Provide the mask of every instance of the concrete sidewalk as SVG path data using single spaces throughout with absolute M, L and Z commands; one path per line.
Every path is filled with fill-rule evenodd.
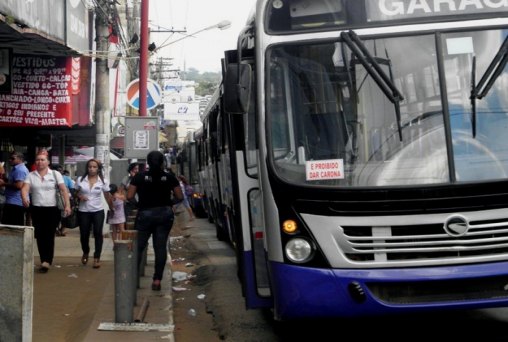
M 153 247 L 148 245 L 147 264 L 140 278 L 133 315 L 134 319 L 142 317 L 141 323 L 116 323 L 115 302 L 114 248 L 112 239 L 108 237 L 104 239 L 100 269 L 92 269 L 93 257 L 86 266 L 81 265 L 81 249 L 79 239 L 79 229 L 67 230 L 66 237 L 56 237 L 54 264 L 47 274 L 36 273 L 34 279 L 34 315 L 33 330 L 34 342 L 57 341 L 73 342 L 78 341 L 118 341 L 127 342 L 132 341 L 165 340 L 174 341 L 173 305 L 171 277 L 171 258 L 168 258 L 161 291 L 151 291 L 153 269 Z M 37 248 L 34 247 L 36 270 L 40 264 Z M 93 253 L 94 239 L 90 237 L 91 254 Z M 142 309 L 143 304 L 148 304 L 147 309 Z M 49 317 L 55 317 L 59 322 L 55 322 Z M 53 296 L 53 291 L 57 291 L 58 296 Z M 105 225 L 104 232 L 109 228 Z M 87 317 L 83 312 L 88 312 Z

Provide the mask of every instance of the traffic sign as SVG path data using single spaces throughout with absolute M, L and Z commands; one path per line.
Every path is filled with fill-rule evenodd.
M 161 103 L 162 95 L 162 90 L 160 86 L 154 81 L 150 79 L 147 79 L 147 111 L 154 108 Z M 129 105 L 135 109 L 139 110 L 140 105 L 139 100 L 139 77 L 128 84 L 127 89 L 127 101 Z

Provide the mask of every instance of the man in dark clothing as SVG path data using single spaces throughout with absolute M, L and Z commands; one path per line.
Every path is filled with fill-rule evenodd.
M 161 282 L 167 258 L 167 242 L 174 219 L 172 194 L 177 201 L 183 200 L 183 194 L 179 182 L 176 177 L 164 171 L 164 155 L 158 151 L 152 151 L 147 155 L 148 171 L 140 172 L 133 177 L 129 186 L 127 195 L 127 199 L 132 200 L 138 194 L 138 212 L 136 216 L 135 228 L 138 232 L 137 236 L 138 252 L 138 267 L 141 261 L 143 252 L 147 245 L 150 237 L 153 233 L 153 245 L 155 257 L 155 269 L 153 277 L 152 290 L 156 291 L 160 291 L 161 287 Z

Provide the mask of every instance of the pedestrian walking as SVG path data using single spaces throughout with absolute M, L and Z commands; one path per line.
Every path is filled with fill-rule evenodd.
M 71 211 L 69 197 L 62 175 L 58 172 L 52 172 L 49 168 L 49 160 L 48 153 L 44 150 L 37 152 L 35 163 L 36 169 L 28 174 L 21 189 L 22 202 L 25 208 L 29 208 L 36 241 L 40 257 L 41 265 L 39 272 L 44 273 L 48 272 L 54 257 L 55 231 L 60 222 L 62 214 L 65 216 L 69 215 Z M 57 206 L 56 195 L 56 191 L 60 191 L 64 200 L 64 213 Z
M 4 188 L 5 204 L 4 202 L 3 213 L 1 219 L 1 224 L 24 226 L 25 224 L 25 217 L 26 209 L 23 205 L 21 195 L 21 190 L 24 184 L 25 179 L 29 173 L 29 171 L 24 163 L 24 154 L 15 151 L 10 154 L 9 162 L 11 166 L 11 169 L 7 178 L 3 176 L 0 179 L 0 186 Z
M 192 196 L 194 192 L 193 188 L 192 187 L 187 181 L 186 177 L 182 175 L 178 176 L 178 177 L 182 190 L 184 197 L 183 201 L 178 204 L 179 205 L 183 205 L 186 210 L 188 213 L 189 217 L 189 221 L 193 221 L 194 219 L 194 214 L 191 207 L 190 202 L 192 200 Z
M 174 176 L 164 170 L 164 155 L 158 151 L 152 151 L 147 155 L 148 171 L 141 172 L 134 176 L 131 182 L 128 190 L 127 199 L 133 199 L 137 194 L 139 199 L 138 204 L 138 210 L 135 222 L 135 228 L 138 232 L 137 236 L 138 252 L 138 266 L 140 265 L 144 249 L 147 247 L 148 239 L 152 236 L 153 245 L 155 257 L 155 270 L 153 275 L 152 290 L 157 291 L 161 291 L 161 282 L 164 270 L 167 260 L 167 241 L 174 221 L 172 194 L 178 200 L 183 200 L 183 194 L 178 179 Z
M 71 178 L 68 170 L 64 170 L 62 166 L 58 164 L 53 167 L 53 169 L 61 173 L 63 177 L 65 186 L 66 186 L 69 193 L 71 206 L 71 210 L 73 209 L 75 204 L 74 197 L 74 187 L 75 183 Z M 65 223 L 64 225 L 65 220 L 61 220 L 60 224 L 56 231 L 56 235 L 59 236 L 66 236 L 66 230 Z
M 103 167 L 101 162 L 95 159 L 90 159 L 86 164 L 85 173 L 81 177 L 77 179 L 75 186 L 76 197 L 79 199 L 78 216 L 80 235 L 80 241 L 83 254 L 81 260 L 83 266 L 88 263 L 90 249 L 89 240 L 91 231 L 93 232 L 95 245 L 93 268 L 100 268 L 100 259 L 102 251 L 103 241 L 103 229 L 105 218 L 105 212 L 102 197 L 104 197 L 109 207 L 109 210 L 114 211 L 112 197 L 109 192 L 110 190 L 109 181 L 103 177 Z
M 65 184 L 71 193 L 72 195 L 74 192 L 75 183 L 74 181 L 70 176 L 70 172 L 67 170 L 61 170 L 61 172 L 63 176 Z
M 125 229 L 126 216 L 125 215 L 124 207 L 126 199 L 126 195 L 121 187 L 120 189 L 116 184 L 110 184 L 110 193 L 113 197 L 113 206 L 114 210 L 108 218 L 108 223 L 110 226 L 113 241 L 121 239 L 121 234 Z
M 139 163 L 135 162 L 129 164 L 127 171 L 129 173 L 122 179 L 120 187 L 126 195 L 130 184 L 132 179 L 140 170 Z M 134 196 L 136 197 L 131 200 L 126 200 L 124 207 L 125 216 L 128 217 L 131 215 L 132 211 L 136 209 L 138 196 Z

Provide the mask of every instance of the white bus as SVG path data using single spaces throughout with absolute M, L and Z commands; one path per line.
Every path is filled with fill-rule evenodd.
M 508 305 L 508 97 L 507 52 L 508 0 L 259 0 L 251 18 L 238 38 L 238 49 L 225 53 L 223 92 L 216 95 L 213 140 L 207 141 L 215 157 L 221 189 L 230 181 L 231 201 L 221 203 L 229 236 L 238 252 L 239 272 L 248 308 L 271 307 L 276 319 L 285 320 L 307 317 L 342 317 L 448 309 L 498 307 Z M 218 162 L 230 167 L 221 174 Z

